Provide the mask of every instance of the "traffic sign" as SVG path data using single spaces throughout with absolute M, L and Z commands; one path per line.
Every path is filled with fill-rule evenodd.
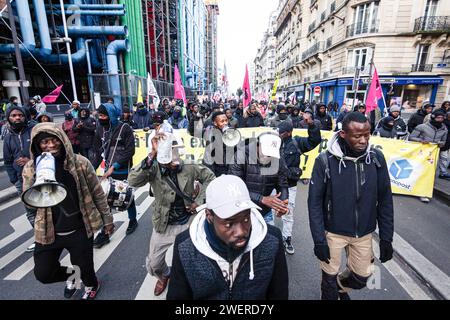
M 438 65 L 437 63 L 437 68 L 446 68 L 447 66 L 447 64 L 445 63 L 439 63 Z
M 317 86 L 315 87 L 314 88 L 314 96 L 320 96 L 321 92 L 321 87 Z
M 3 80 L 2 82 L 2 86 L 5 87 L 20 87 L 20 81 L 22 80 Z M 27 80 L 23 80 L 22 83 L 24 87 L 29 87 L 29 81 Z

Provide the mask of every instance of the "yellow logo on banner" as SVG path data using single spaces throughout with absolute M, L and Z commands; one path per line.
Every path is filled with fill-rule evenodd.
M 439 149 L 436 145 L 382 138 L 373 136 L 370 141 L 373 146 L 381 150 L 385 157 L 391 181 L 392 193 L 425 197 L 432 197 L 438 153 Z M 185 145 L 183 159 L 200 163 L 204 153 L 205 145 L 205 140 L 190 136 L 186 129 L 180 129 L 174 130 L 174 134 L 182 139 Z M 321 143 L 313 150 L 301 156 L 300 167 L 303 171 L 302 178 L 310 178 L 315 160 L 319 153 L 326 150 L 327 144 L 333 133 L 329 131 L 321 131 L 322 139 Z M 150 141 L 147 140 L 152 131 L 135 130 L 135 137 L 136 150 L 133 160 L 134 165 L 139 164 L 148 154 L 148 149 Z M 260 133 L 273 130 L 264 126 L 259 128 L 247 128 L 239 129 L 243 138 L 257 137 Z M 307 130 L 303 129 L 294 129 L 293 136 L 307 137 Z

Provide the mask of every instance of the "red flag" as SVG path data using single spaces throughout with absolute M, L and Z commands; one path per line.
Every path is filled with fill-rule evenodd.
M 248 68 L 246 64 L 246 69 L 244 81 L 243 86 L 242 88 L 244 97 L 243 100 L 243 106 L 246 107 L 249 105 L 252 99 L 250 88 L 250 83 L 249 81 Z
M 54 103 L 58 98 L 62 90 L 63 85 L 60 85 L 54 90 L 50 93 L 41 99 L 43 103 Z
M 382 90 L 378 75 L 376 68 L 375 68 L 372 80 L 366 100 L 366 113 L 368 113 L 374 110 L 378 107 L 378 100 L 382 98 L 383 96 Z
M 185 106 L 187 105 L 187 101 L 185 92 L 184 88 L 182 84 L 181 77 L 177 66 L 175 63 L 174 78 L 174 98 L 177 99 L 182 99 Z

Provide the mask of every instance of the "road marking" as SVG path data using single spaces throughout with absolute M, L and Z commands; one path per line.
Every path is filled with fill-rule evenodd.
M 7 195 L 12 194 L 16 194 L 17 196 L 17 190 L 15 186 L 11 186 L 11 187 L 5 189 L 1 191 L 0 192 L 0 198 L 2 198 Z
M 396 252 L 417 272 L 435 289 L 446 299 L 450 300 L 450 277 L 446 274 L 414 248 L 400 236 L 396 233 L 394 233 L 394 238 L 393 245 Z
M 4 278 L 4 280 L 14 281 L 18 281 L 20 280 L 31 271 L 33 270 L 34 266 L 34 259 L 35 258 L 31 257 L 23 264 L 14 271 Z
M 425 291 L 421 289 L 419 285 L 402 269 L 398 263 L 393 260 L 388 261 L 382 264 L 387 270 L 394 278 L 404 289 L 411 297 L 414 300 L 431 300 L 431 297 L 425 293 Z M 379 257 L 379 247 L 377 242 L 373 239 L 373 250 L 376 257 Z
M 4 269 L 3 268 L 23 254 L 29 245 L 30 246 L 33 242 L 34 244 L 34 236 L 29 239 L 17 247 L 1 258 L 0 259 L 0 270 Z M 33 254 L 31 253 L 26 253 L 29 254 Z
M 156 296 L 153 294 L 154 290 L 157 280 L 157 278 L 147 273 L 145 278 L 134 300 L 166 300 L 167 288 L 160 296 Z M 170 266 L 172 262 L 173 252 L 173 245 L 171 245 L 166 254 L 166 263 Z
M 10 225 L 14 230 L 15 231 L 4 238 L 0 240 L 0 249 L 1 249 L 21 236 L 32 229 L 32 228 L 24 212 L 24 213 L 10 222 Z
M 0 212 L 2 212 L 6 209 L 21 202 L 21 199 L 19 198 L 15 198 L 17 199 L 14 199 L 0 206 Z
M 123 223 L 111 238 L 111 242 L 105 247 L 100 249 L 94 249 L 94 263 L 96 272 L 100 268 L 115 249 L 125 237 L 127 225 Z M 6 280 L 13 280 L 17 281 L 20 280 L 33 270 L 34 266 L 34 260 L 32 256 L 27 261 L 3 279 Z M 144 201 L 137 207 L 137 213 L 138 211 L 137 220 L 139 220 L 143 216 L 154 200 L 152 197 L 146 197 Z M 127 221 L 127 213 L 125 210 L 124 212 L 120 212 L 114 215 L 114 221 Z M 66 254 L 60 262 L 64 265 L 70 266 L 70 255 Z M 146 191 L 144 188 L 136 190 L 135 195 L 137 198 Z M 22 254 L 25 251 L 26 247 L 22 250 Z M 25 244 L 20 245 L 25 247 Z

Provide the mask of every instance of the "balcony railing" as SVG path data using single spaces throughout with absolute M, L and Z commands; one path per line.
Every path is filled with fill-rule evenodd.
M 326 9 L 323 13 L 322 11 L 320 22 L 323 22 L 326 18 Z
M 358 23 L 347 26 L 346 34 L 346 38 L 358 35 L 374 33 L 377 33 L 379 28 L 379 21 L 378 19 L 375 23 L 369 26 L 364 26 Z
M 312 32 L 315 28 L 316 26 L 315 20 L 314 22 L 309 25 L 308 29 L 308 33 Z
M 321 41 L 319 42 L 318 42 L 311 47 L 309 49 L 302 53 L 302 61 L 322 51 L 323 51 L 323 42 Z
M 433 64 L 413 64 L 411 70 L 411 72 L 432 72 L 433 66 Z
M 450 16 L 431 16 L 427 17 L 422 17 L 415 20 L 414 32 L 421 33 L 441 33 L 450 32 Z
M 332 45 L 332 37 L 329 37 L 326 42 L 326 46 L 325 49 L 327 49 L 331 47 Z
M 359 67 L 360 71 L 360 75 L 369 75 L 370 69 L 370 65 L 367 65 L 363 67 Z M 342 74 L 353 74 L 355 73 L 355 69 L 356 67 L 352 66 L 354 67 L 344 67 L 342 72 L 344 73 Z
M 335 1 L 331 3 L 330 9 L 330 13 L 333 13 L 336 9 L 336 2 Z

